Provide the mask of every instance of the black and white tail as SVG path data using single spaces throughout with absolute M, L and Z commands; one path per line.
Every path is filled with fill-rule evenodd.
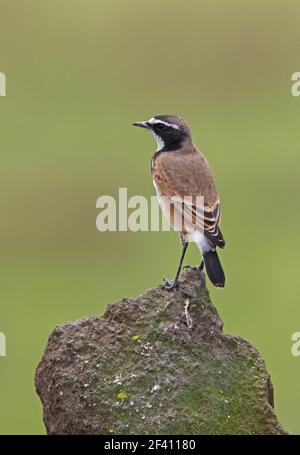
M 210 251 L 203 253 L 203 258 L 207 274 L 210 280 L 214 286 L 219 287 L 224 287 L 225 285 L 225 275 L 220 261 L 217 253 L 216 250 L 210 250 Z

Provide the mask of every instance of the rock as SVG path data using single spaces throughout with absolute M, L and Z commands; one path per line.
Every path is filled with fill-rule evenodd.
M 45 424 L 48 434 L 187 434 L 286 434 L 278 422 L 273 409 L 273 388 L 262 357 L 253 346 L 241 338 L 224 334 L 222 330 L 223 325 L 206 288 L 200 288 L 198 273 L 188 268 L 181 276 L 180 289 L 169 292 L 157 287 L 133 299 L 125 299 L 110 306 L 101 318 L 89 317 L 57 327 L 49 338 L 44 355 L 38 366 L 35 379 L 37 392 L 43 404 Z

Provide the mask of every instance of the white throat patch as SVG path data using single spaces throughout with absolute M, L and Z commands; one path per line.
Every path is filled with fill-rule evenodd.
M 157 152 L 163 149 L 165 145 L 165 144 L 162 138 L 156 134 L 155 133 L 152 129 L 151 132 L 151 133 L 155 139 L 157 144 L 157 150 L 156 150 Z
M 164 120 L 157 119 L 153 117 L 148 122 L 150 125 L 161 124 L 165 125 L 174 129 L 178 130 L 180 129 L 178 125 L 164 121 Z M 157 152 L 163 149 L 165 145 L 165 143 L 162 138 L 158 135 L 152 130 L 151 131 L 151 132 L 157 143 Z

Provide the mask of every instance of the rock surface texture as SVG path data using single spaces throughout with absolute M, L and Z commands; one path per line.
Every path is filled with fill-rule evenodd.
M 273 409 L 273 388 L 262 357 L 254 347 L 241 338 L 223 334 L 222 323 L 206 289 L 199 286 L 199 274 L 188 268 L 182 275 L 179 289 L 168 292 L 159 287 L 149 290 L 145 294 L 110 305 L 102 317 L 89 317 L 57 327 L 50 336 L 44 355 L 38 366 L 35 379 L 37 392 L 42 400 L 46 429 L 49 434 L 170 434 L 286 434 L 278 422 Z

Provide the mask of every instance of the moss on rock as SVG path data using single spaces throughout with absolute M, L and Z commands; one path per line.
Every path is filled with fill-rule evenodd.
M 222 330 L 223 325 L 206 289 L 200 287 L 197 272 L 189 269 L 182 274 L 180 289 L 169 292 L 157 287 L 134 299 L 125 299 L 110 306 L 101 318 L 88 317 L 56 328 L 50 337 L 43 357 L 36 371 L 36 387 L 43 404 L 45 425 L 49 434 L 257 434 L 286 434 L 276 419 L 273 407 L 273 391 L 271 381 L 262 358 L 255 348 L 241 338 L 225 335 Z

